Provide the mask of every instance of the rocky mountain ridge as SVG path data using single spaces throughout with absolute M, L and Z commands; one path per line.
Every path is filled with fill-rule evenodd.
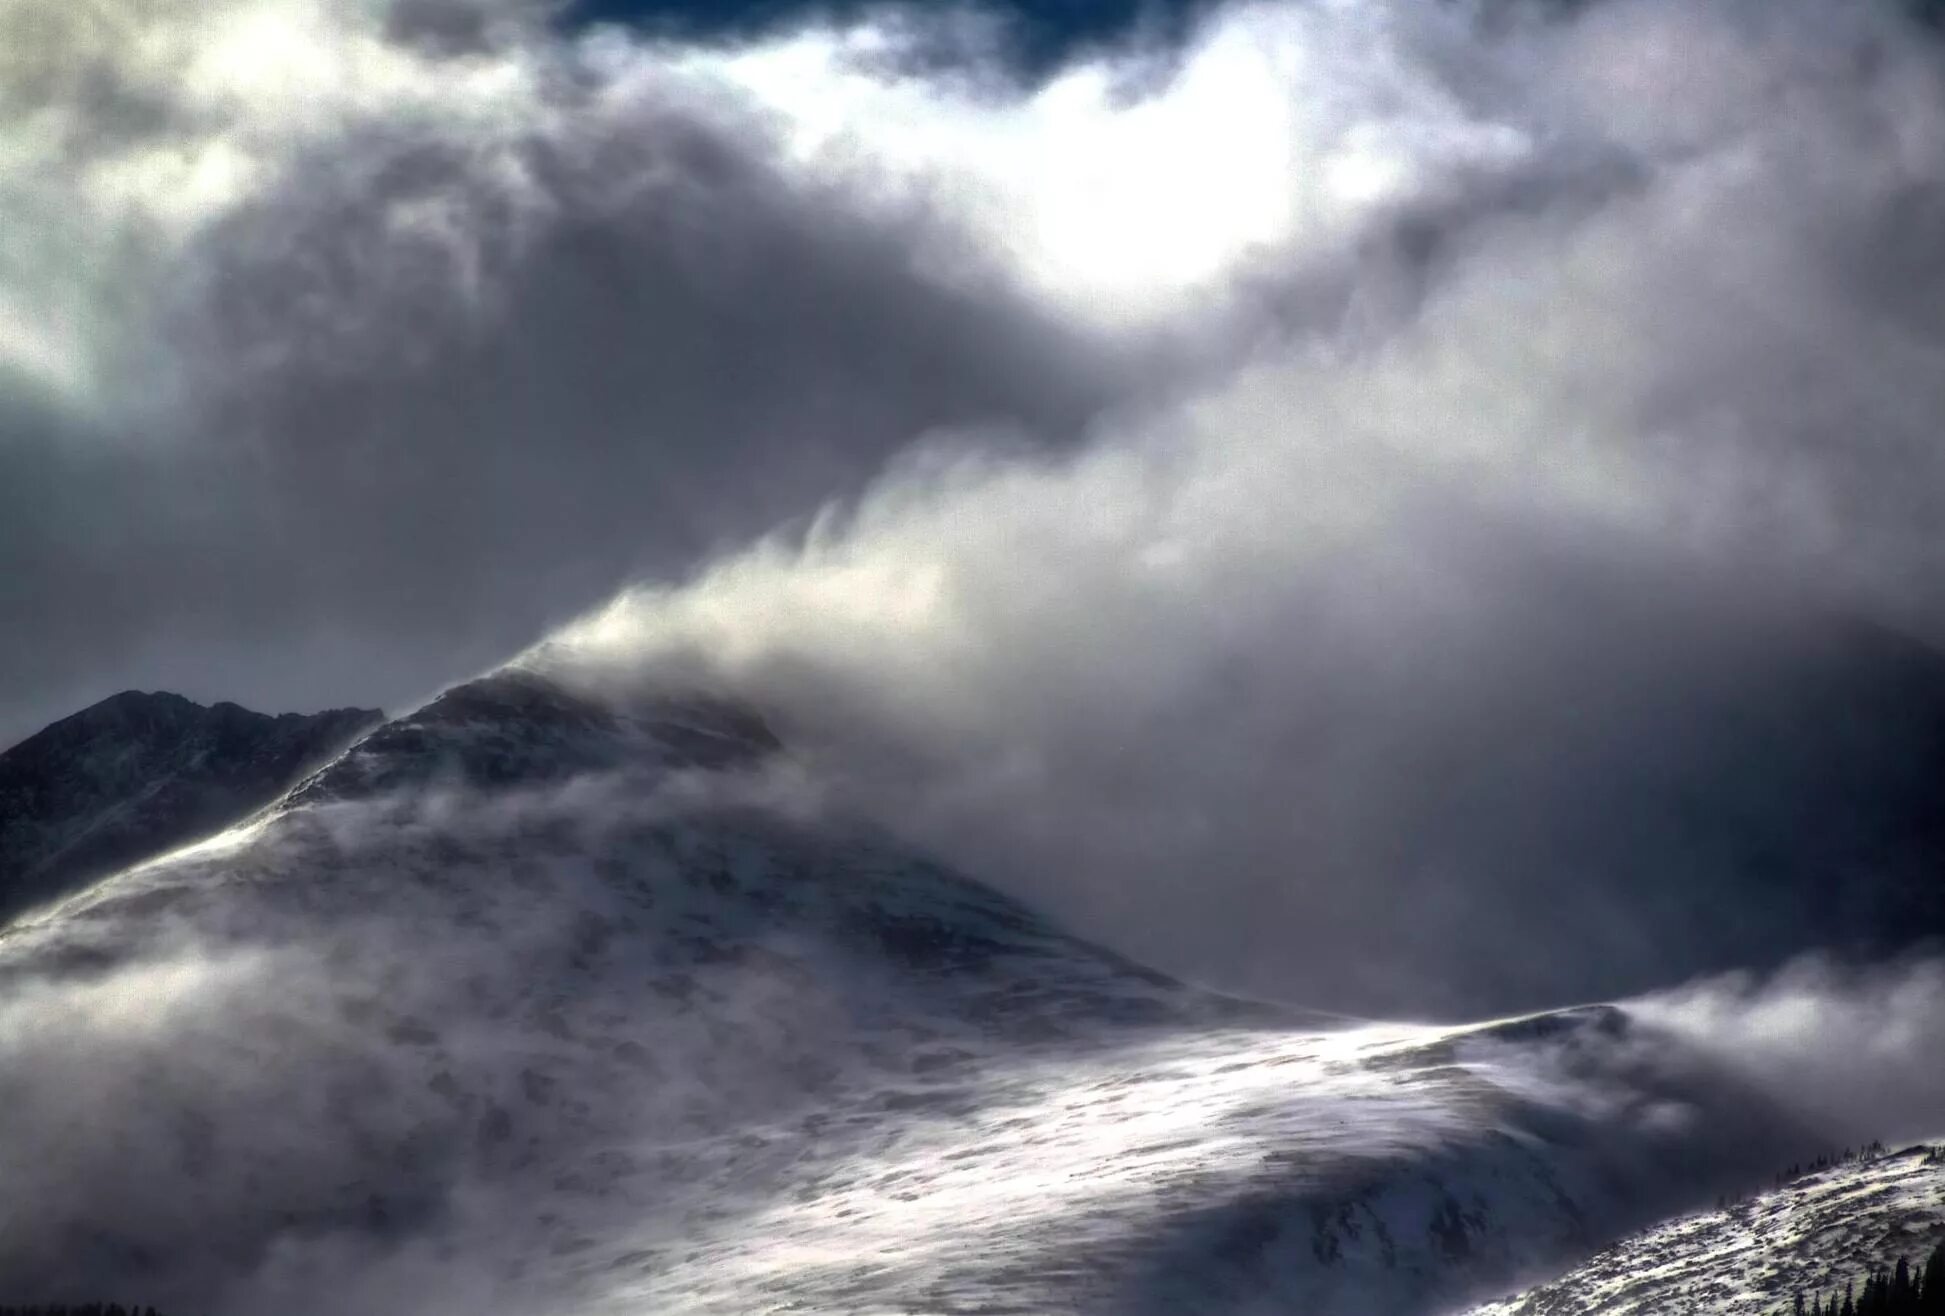
M 310 714 L 263 715 L 224 701 L 207 708 L 176 694 L 127 691 L 103 700 L 0 752 L 0 917 L 60 897 L 122 867 L 224 829 L 280 798 L 294 783 L 383 719 L 377 710 L 345 708 Z

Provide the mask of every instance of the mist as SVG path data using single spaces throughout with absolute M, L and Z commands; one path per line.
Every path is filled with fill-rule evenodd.
M 1930 1136 L 1938 1121 L 1938 1095 L 1945 1078 L 1938 1063 L 1940 1006 L 1945 996 L 1945 962 L 1917 957 L 1865 968 L 1837 965 L 1811 955 L 1770 976 L 1743 974 L 1698 982 L 1648 998 L 1637 1005 L 1638 1013 L 1683 1037 L 1700 1039 L 1733 1070 L 1792 1106 L 1801 1117 L 1847 1147 L 1860 1147 L 1876 1138 L 1897 1146 Z

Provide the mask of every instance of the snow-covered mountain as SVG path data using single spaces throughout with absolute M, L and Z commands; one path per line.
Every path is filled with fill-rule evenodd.
M 1683 1215 L 1616 1244 L 1552 1282 L 1477 1309 L 1471 1316 L 1777 1316 L 1790 1311 L 1797 1295 L 1827 1299 L 1904 1259 L 1919 1266 L 1945 1236 L 1945 1153 L 1926 1144 L 1885 1155 L 1844 1161 L 1722 1208 Z
M 1461 1028 L 1368 1023 L 1271 1008 L 1182 984 L 1064 932 L 1020 904 L 817 804 L 761 716 L 711 696 L 594 697 L 510 668 L 377 729 L 248 826 L 118 875 L 0 935 L 1 1283 L 25 1299 L 112 1288 L 214 1316 L 257 1312 L 1302 1311 L 1314 1316 L 1427 1313 L 1557 1269 L 1629 1229 L 1748 1181 L 1807 1145 L 1797 1121 L 1667 1032 L 1609 1007 Z
M 275 800 L 300 778 L 381 719 L 377 710 L 341 709 L 310 715 L 265 716 L 225 702 L 207 708 L 175 694 L 128 691 L 115 695 L 54 724 L 0 754 L 0 916 L 57 896 L 128 864 L 220 830 Z

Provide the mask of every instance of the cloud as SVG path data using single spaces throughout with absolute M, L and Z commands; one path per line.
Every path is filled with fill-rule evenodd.
M 1344 139 L 1394 142 L 1386 187 L 1271 252 L 1211 258 L 1226 276 L 1196 298 L 1157 278 L 1177 323 L 1250 344 L 1227 368 L 1183 379 L 1175 399 L 1107 412 L 1076 453 L 994 456 L 980 435 L 935 438 L 853 503 L 672 585 L 645 586 L 541 652 L 540 662 L 716 681 L 775 711 L 868 810 L 1125 946 L 1312 1002 L 1378 1010 L 1500 1008 L 1631 990 L 1725 963 L 1774 961 L 1818 940 L 1881 940 L 1877 903 L 1936 920 L 1910 882 L 1938 678 L 1924 650 L 1845 618 L 1877 618 L 1935 635 L 1936 581 L 1938 328 L 1891 288 L 1936 285 L 1935 261 L 1898 236 L 1941 186 L 1930 145 L 1943 122 L 1936 53 L 1884 13 L 1637 3 L 1491 25 L 1381 6 L 1234 9 L 1214 22 L 1162 98 L 1078 113 L 1080 144 L 1112 139 L 1115 115 L 1178 111 L 1201 123 L 1194 60 L 1353 50 L 1312 80 L 1291 77 L 1292 122 L 1326 131 L 1293 188 L 1330 175 Z M 1043 193 L 1008 199 L 974 157 L 963 183 L 998 209 L 1029 279 L 1049 270 Z M 1009 102 L 996 132 L 1035 114 L 1061 160 L 1061 111 Z M 758 63 L 741 70 L 788 110 L 800 99 L 783 71 Z M 917 96 L 908 80 L 861 75 L 863 100 Z M 943 123 L 985 123 L 956 96 Z M 1811 838 L 1792 824 L 1807 809 L 1827 819 Z
M 1072 430 L 1129 375 L 1100 344 L 1018 294 L 1002 268 L 976 288 L 931 277 L 919 257 L 925 213 L 867 213 L 827 180 L 786 169 L 749 107 L 678 72 L 653 48 L 568 41 L 508 14 L 471 45 L 422 41 L 373 7 L 235 4 L 210 11 L 98 6 L 86 17 L 28 26 L 41 52 L 14 123 L 22 229 L 43 245 L 5 283 L 24 324 L 11 365 L 59 424 L 29 428 L 3 454 L 15 498 L 112 524 L 120 600 L 91 587 L 100 550 L 46 525 L 18 550 L 37 578 L 5 624 L 59 641 L 9 666 L 10 726 L 23 730 L 108 685 L 172 683 L 279 706 L 362 691 L 396 703 L 501 656 L 640 573 L 661 570 L 813 507 L 913 437 L 939 424 L 995 422 L 1056 437 Z
M 1938 1057 L 1945 1052 L 1945 962 L 1923 958 L 1865 968 L 1808 957 L 1767 978 L 1744 974 L 1700 982 L 1648 998 L 1635 1007 L 1640 1016 L 1685 1042 L 1700 1041 L 1736 1075 L 1786 1104 L 1799 1118 L 1832 1138 L 1832 1150 L 1882 1139 L 1895 1148 L 1910 1140 L 1935 1137 L 1939 1124 L 1938 1092 L 1945 1089 L 1945 1072 Z
M 0 636 L 0 740 L 128 683 L 277 707 L 402 701 L 510 654 L 594 690 L 706 686 L 756 705 L 790 745 L 787 803 L 801 817 L 860 815 L 1126 949 L 1203 979 L 1346 1009 L 1437 1017 L 1612 996 L 1829 944 L 1828 964 L 1656 997 L 1629 1009 L 1806 1128 L 1849 1139 L 1925 1130 L 1937 969 L 1856 970 L 1911 929 L 1945 926 L 1929 861 L 1945 695 L 1938 667 L 1941 354 L 1935 219 L 1945 205 L 1945 96 L 1937 47 L 1890 10 L 1813 3 L 1247 4 L 1213 10 L 1176 41 L 1140 34 L 1030 75 L 982 22 L 905 9 L 721 42 L 553 26 L 544 8 L 508 3 L 96 3 L 0 12 L 0 395 Z M 527 1099 L 518 1049 L 559 1022 L 540 999 L 578 952 L 577 916 L 612 899 L 588 854 L 638 799 L 575 790 L 504 812 L 461 798 L 425 827 L 375 804 L 309 820 L 329 881 L 266 841 L 173 861 L 6 943 L 16 987 L 0 1014 L 18 1208 L 181 1244 L 185 1292 L 282 1305 L 356 1269 L 339 1309 L 487 1300 L 458 1274 L 516 1227 L 574 1268 L 582 1220 L 507 1219 L 493 1106 Z M 666 1138 L 623 1050 L 556 1059 L 602 1099 L 544 1108 L 598 1186 L 612 1117 Z M 561 833 L 559 864 L 494 866 L 487 926 L 463 925 L 449 902 L 481 857 L 452 848 Z M 652 1054 L 635 959 L 574 1007 Z M 677 1036 L 670 1047 L 758 1077 L 786 1052 Z M 772 991 L 777 1036 L 825 1040 L 814 998 Z M 13 1238 L 22 1252 L 134 1275 L 147 1263 Z M 376 856 L 400 861 L 381 889 L 333 887 Z M 211 1141 L 262 1181 L 194 1173 Z M 515 1042 L 480 1019 L 527 1010 Z
M 1914 919 L 1933 916 L 1897 874 L 1833 898 L 1828 873 L 1896 870 L 1917 809 L 1931 700 L 1924 654 L 1872 625 L 1937 634 L 1940 333 L 1927 217 L 1939 207 L 1940 67 L 1931 41 L 1888 8 L 1625 1 L 1587 7 L 1237 4 L 1200 17 L 1177 42 L 1141 32 L 1030 76 L 980 21 L 903 11 L 719 42 L 556 26 L 531 6 L 236 4 L 209 11 L 106 4 L 31 28 L 36 73 L 15 69 L 6 181 L 45 251 L 7 277 L 27 327 L 8 339 L 19 434 L 6 445 L 6 630 L 38 639 L 0 654 L 9 721 L 21 731 L 121 684 L 166 685 L 272 707 L 403 701 L 503 656 L 632 582 L 644 582 L 549 653 L 604 675 L 679 672 L 732 687 L 786 723 L 849 802 L 1118 942 L 1247 985 L 1366 1009 L 1535 1003 L 1792 953 L 1810 928 L 1868 945 L 1877 890 Z M 1800 847 L 1779 840 L 1805 808 L 1837 820 Z
M 734 51 L 690 53 L 685 66 L 740 87 L 782 116 L 786 148 L 795 160 L 824 172 L 861 178 L 882 203 L 928 196 L 966 223 L 982 248 L 1003 252 L 1041 294 L 1085 316 L 1120 324 L 1176 315 L 1254 261 L 1301 259 L 1356 240 L 1394 203 L 1462 189 L 1468 176 L 1504 173 L 1531 157 L 1536 143 L 1522 127 L 1475 113 L 1396 49 L 1389 32 L 1397 18 L 1387 7 L 1257 5 L 1201 25 L 1184 45 L 1157 48 L 1140 42 L 1057 71 L 1043 83 L 1025 83 L 993 57 L 956 76 L 910 58 L 929 25 L 867 26 Z M 1422 19 L 1429 38 L 1456 40 L 1466 21 L 1458 14 Z

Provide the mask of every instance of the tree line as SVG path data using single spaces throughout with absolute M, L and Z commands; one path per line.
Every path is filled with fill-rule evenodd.
M 1818 1287 L 1808 1296 L 1800 1289 L 1795 1295 L 1789 1316 L 1945 1316 L 1945 1241 L 1939 1241 L 1919 1268 L 1901 1256 L 1892 1268 L 1873 1268 L 1860 1288 L 1854 1278 L 1845 1280 L 1841 1292 L 1837 1288 L 1837 1276 L 1833 1273 L 1826 1285 Z M 1871 1164 L 1891 1154 L 1880 1140 L 1857 1148 L 1821 1155 L 1810 1161 L 1792 1165 L 1776 1175 L 1776 1187 L 1781 1188 L 1803 1176 L 1846 1165 Z M 1945 1145 L 1921 1149 L 1924 1165 L 1945 1163 Z M 1718 1203 L 1733 1208 L 1743 1205 L 1745 1198 Z M 1918 1147 L 1899 1155 L 1917 1154 Z
M 1807 1174 L 1814 1174 L 1841 1164 L 1870 1164 L 1889 1154 L 1885 1145 L 1881 1140 L 1875 1140 L 1859 1149 L 1846 1148 L 1843 1152 L 1821 1155 L 1807 1163 L 1796 1164 L 1778 1173 L 1776 1177 L 1776 1186 L 1781 1187 Z M 1927 1151 L 1927 1164 L 1932 1153 Z
M 1822 1154 L 1807 1162 L 1798 1162 L 1776 1172 L 1772 1181 L 1772 1189 L 1783 1188 L 1801 1178 L 1841 1166 L 1857 1164 L 1870 1164 L 1890 1154 L 1882 1140 L 1875 1140 L 1859 1148 L 1846 1148 L 1842 1151 Z M 1733 1208 L 1755 1200 L 1756 1192 L 1721 1195 L 1716 1202 L 1718 1210 Z M 1925 1155 L 1925 1164 L 1937 1163 L 1945 1148 L 1928 1148 Z
M 1873 1269 L 1859 1290 L 1854 1280 L 1846 1281 L 1841 1297 L 1835 1290 L 1834 1279 L 1828 1292 L 1820 1292 L 1807 1304 L 1801 1291 L 1796 1296 L 1791 1316 L 1945 1316 L 1945 1240 L 1935 1245 L 1921 1269 L 1915 1269 L 1902 1256 L 1891 1269 Z M 1887 1154 L 1883 1143 L 1876 1141 L 1855 1154 L 1846 1149 L 1841 1158 L 1820 1158 L 1809 1167 L 1814 1172 L 1845 1161 L 1874 1161 Z M 1925 1148 L 1922 1161 L 1927 1165 L 1945 1162 L 1945 1146 Z M 1793 1167 L 1788 1177 L 1795 1178 L 1798 1167 Z
M 1893 1269 L 1873 1271 L 1859 1291 L 1854 1281 L 1846 1281 L 1841 1297 L 1833 1290 L 1819 1294 L 1808 1302 L 1800 1291 L 1795 1298 L 1791 1316 L 1945 1316 L 1945 1242 L 1940 1242 L 1931 1252 L 1921 1271 L 1915 1271 L 1904 1257 L 1899 1259 Z

